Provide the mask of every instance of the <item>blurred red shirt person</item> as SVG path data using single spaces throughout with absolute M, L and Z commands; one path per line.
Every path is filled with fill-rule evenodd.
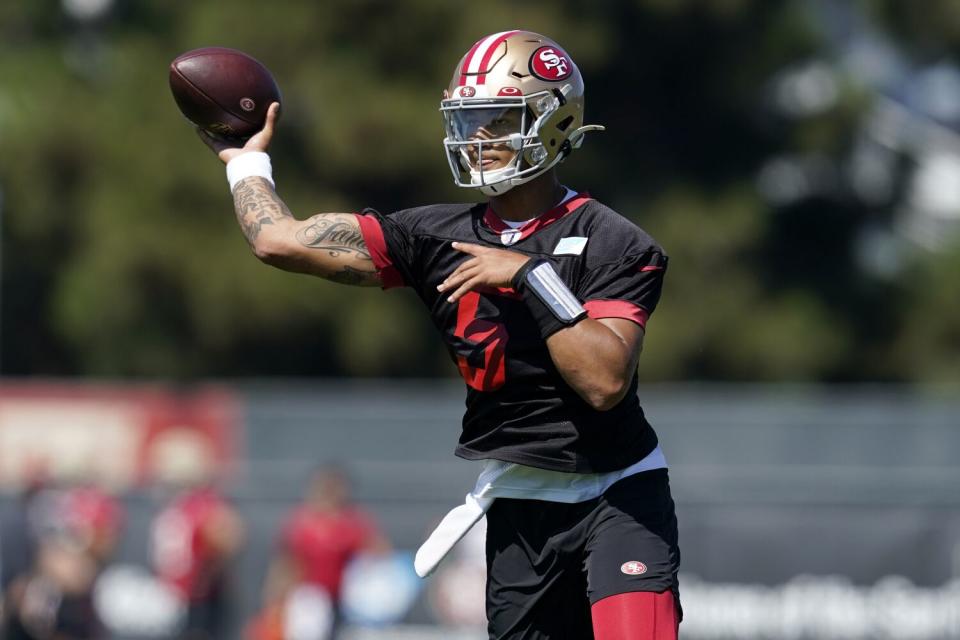
M 154 471 L 158 479 L 180 490 L 155 518 L 151 528 L 151 548 L 153 565 L 157 576 L 180 596 L 186 607 L 186 620 L 181 638 L 193 640 L 224 640 L 229 632 L 230 586 L 230 568 L 243 540 L 243 525 L 236 511 L 215 486 L 216 462 L 204 437 L 185 429 L 164 435 L 164 441 L 155 444 L 152 451 Z
M 81 485 L 66 490 L 60 498 L 60 516 L 62 524 L 73 538 L 77 540 L 92 556 L 99 565 L 106 563 L 113 554 L 123 528 L 125 517 L 123 507 L 116 498 L 96 486 L 90 485 Z
M 290 514 L 282 525 L 278 553 L 271 565 L 264 589 L 263 608 L 258 616 L 248 625 L 246 637 L 250 640 L 277 640 L 285 636 L 291 599 L 301 586 L 317 587 L 328 596 L 333 615 L 331 633 L 339 626 L 340 600 L 345 570 L 353 559 L 364 552 L 379 553 L 389 550 L 389 544 L 369 515 L 350 501 L 348 480 L 344 472 L 336 466 L 326 465 L 314 473 L 303 503 Z
M 298 581 L 323 588 L 335 603 L 339 600 L 344 572 L 350 561 L 360 553 L 385 551 L 389 546 L 371 516 L 350 502 L 348 479 L 341 469 L 333 466 L 325 466 L 314 473 L 304 503 L 294 510 L 283 525 L 280 544 L 281 558 L 290 564 Z
M 206 599 L 215 588 L 224 568 L 223 564 L 233 553 L 236 546 L 237 524 L 231 507 L 213 487 L 206 486 L 188 491 L 176 497 L 157 517 L 152 528 L 154 566 L 159 577 L 177 590 L 183 599 L 192 601 Z

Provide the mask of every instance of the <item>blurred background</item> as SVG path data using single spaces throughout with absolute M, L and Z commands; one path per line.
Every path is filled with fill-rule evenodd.
M 431 324 L 413 294 L 343 287 L 266 268 L 251 255 L 235 222 L 222 168 L 178 113 L 167 87 L 167 64 L 184 50 L 213 45 L 241 48 L 270 67 L 284 93 L 284 115 L 271 153 L 279 190 L 298 218 L 323 210 L 393 209 L 473 197 L 452 185 L 442 150 L 438 101 L 458 59 L 480 36 L 513 27 L 542 32 L 562 43 L 587 80 L 587 121 L 608 126 L 561 168 L 562 178 L 636 221 L 666 248 L 672 263 L 640 364 L 641 398 L 669 458 L 681 525 L 684 634 L 691 638 L 960 638 L 960 57 L 960 4 L 955 0 L 627 0 L 456 3 L 445 1 L 6 0 L 0 4 L 0 567 L 9 638 L 174 638 L 196 617 L 226 620 L 221 637 L 267 640 L 320 638 L 332 624 L 345 639 L 483 638 L 482 530 L 426 582 L 411 576 L 410 556 L 435 522 L 471 488 L 477 467 L 453 456 L 464 393 Z

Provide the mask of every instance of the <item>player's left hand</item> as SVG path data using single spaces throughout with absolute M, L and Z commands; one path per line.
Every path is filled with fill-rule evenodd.
M 507 288 L 512 286 L 512 281 L 517 272 L 530 258 L 525 255 L 512 251 L 492 248 L 469 243 L 453 242 L 452 247 L 456 250 L 472 256 L 457 267 L 437 288 L 440 292 L 453 291 L 448 298 L 448 302 L 454 303 L 466 293 L 480 286 Z

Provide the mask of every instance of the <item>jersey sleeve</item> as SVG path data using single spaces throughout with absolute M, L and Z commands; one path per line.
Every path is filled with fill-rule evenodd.
M 656 249 L 642 253 L 627 256 L 619 260 L 598 266 L 584 274 L 578 294 L 590 318 L 622 318 L 630 320 L 643 327 L 656 307 L 660 297 L 668 258 Z
M 378 274 L 383 289 L 414 285 L 416 247 L 415 238 L 405 219 L 401 216 L 395 215 L 386 216 L 372 209 L 366 209 L 361 213 L 356 214 L 364 241 Z

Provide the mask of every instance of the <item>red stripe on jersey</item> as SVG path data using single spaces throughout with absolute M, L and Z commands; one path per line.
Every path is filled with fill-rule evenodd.
M 591 319 L 610 318 L 620 318 L 630 320 L 644 328 L 649 317 L 649 312 L 639 306 L 627 301 L 621 300 L 592 300 L 584 302 L 583 305 Z
M 662 270 L 665 268 L 661 266 L 651 265 L 640 267 L 639 272 L 648 272 Z
M 513 30 L 515 31 L 509 31 L 498 38 L 488 47 L 486 52 L 480 63 L 478 72 L 479 74 L 477 84 L 485 84 L 485 78 L 488 71 L 488 65 L 494 53 L 505 40 L 519 31 Z
M 510 228 L 501 218 L 494 213 L 492 208 L 488 207 L 484 215 L 484 223 L 494 232 L 500 233 Z
M 403 277 L 393 264 L 389 254 L 382 228 L 377 218 L 371 215 L 354 214 L 357 218 L 362 236 L 378 274 L 383 289 L 405 286 Z
M 595 640 L 676 640 L 678 633 L 679 618 L 674 594 L 668 590 L 661 593 L 647 592 L 626 592 L 604 598 L 591 605 L 591 613 Z
M 576 210 L 591 199 L 588 193 L 584 192 L 573 197 L 527 223 L 519 228 L 520 234 L 518 241 L 551 224 Z M 493 210 L 489 205 L 483 219 L 485 224 L 496 233 L 501 233 L 510 228 Z
M 477 41 L 468 52 L 462 64 L 460 77 L 458 82 L 458 86 L 464 86 L 467 81 L 467 71 L 475 53 L 479 47 L 487 38 L 485 37 Z
M 493 287 L 482 285 L 475 288 L 478 293 L 505 297 L 515 299 L 522 299 L 522 295 L 516 292 L 513 288 Z

